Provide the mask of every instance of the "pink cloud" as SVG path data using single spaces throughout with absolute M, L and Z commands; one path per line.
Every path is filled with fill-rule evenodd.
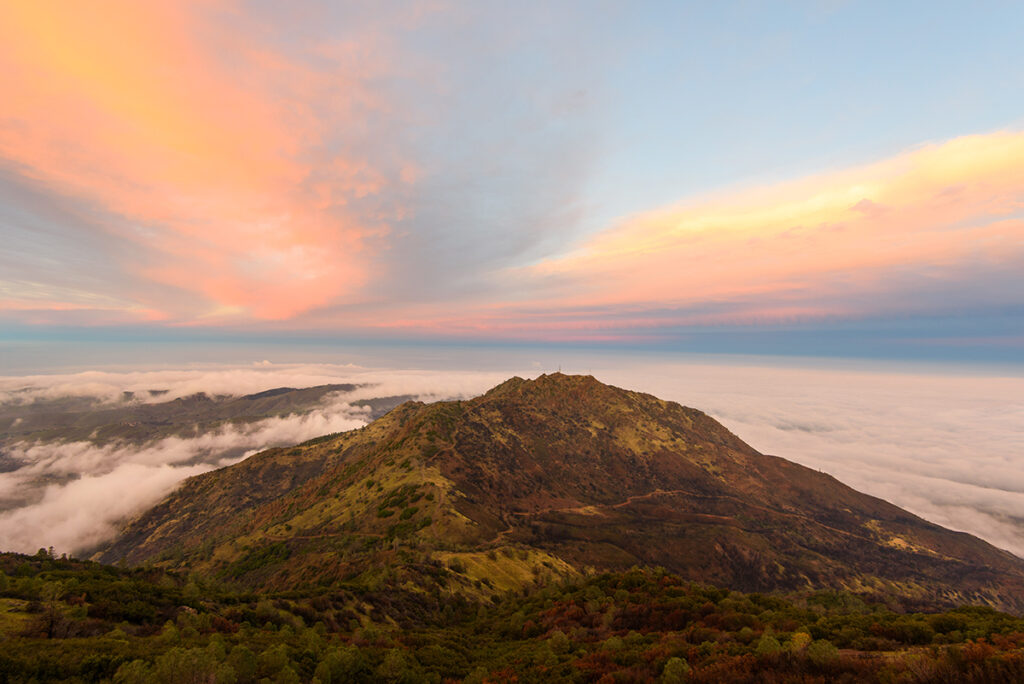
M 505 287 L 501 300 L 469 302 L 453 314 L 450 307 L 404 309 L 386 322 L 364 319 L 365 325 L 452 336 L 553 339 L 563 336 L 649 335 L 661 328 L 725 325 L 760 325 L 880 315 L 924 313 L 953 301 L 927 293 L 964 290 L 957 300 L 968 304 L 1019 301 L 1019 294 L 985 283 L 990 274 L 1020 272 L 1024 261 L 1024 132 L 1004 132 L 963 138 L 927 146 L 879 162 L 771 186 L 729 190 L 637 214 L 583 241 L 574 251 L 499 275 Z
M 728 192 L 637 215 L 583 243 L 577 250 L 511 274 L 549 282 L 550 290 L 535 301 L 535 305 L 681 307 L 700 302 L 786 299 L 794 306 L 825 310 L 822 304 L 845 289 L 884 290 L 886 279 L 900 269 L 930 269 L 940 277 L 960 264 L 979 260 L 1003 268 L 1024 258 L 1024 221 L 1012 217 L 1024 207 L 1024 133 L 1002 133 L 956 139 L 945 144 L 928 146 L 879 163 L 770 187 Z
M 304 5 L 275 18 L 228 0 L 181 2 L 104 1 L 84 4 L 8 3 L 0 7 L 0 160 L 10 169 L 89 214 L 88 226 L 99 223 L 110 236 L 110 257 L 133 278 L 90 278 L 83 287 L 107 287 L 103 295 L 45 289 L 35 293 L 0 290 L 0 310 L 28 323 L 160 321 L 167 325 L 259 325 L 268 320 L 274 328 L 385 331 L 392 334 L 539 339 L 617 339 L 685 326 L 774 323 L 922 311 L 961 283 L 978 290 L 961 298 L 968 305 L 986 297 L 1020 300 L 990 284 L 988 274 L 1024 269 L 1024 132 L 1000 132 L 925 146 L 885 160 L 765 187 L 734 188 L 639 212 L 565 250 L 562 242 L 534 239 L 548 226 L 562 226 L 559 200 L 519 214 L 498 202 L 460 214 L 439 209 L 472 173 L 444 175 L 467 162 L 416 149 L 424 132 L 450 131 L 421 120 L 445 117 L 456 98 L 451 92 L 417 108 L 433 91 L 458 91 L 458 77 L 446 82 L 448 65 L 410 61 L 397 44 L 436 5 L 416 2 L 393 15 L 373 9 L 349 8 L 359 28 L 332 42 L 298 40 L 327 10 Z M 415 201 L 427 219 L 408 222 Z M 396 106 L 400 88 L 408 88 L 406 107 Z M 537 260 L 541 245 L 560 250 Z M 467 201 L 489 196 L 469 187 Z M 485 167 L 501 154 L 481 153 Z
M 356 151 L 343 149 L 324 158 L 323 143 L 339 130 L 363 128 L 368 112 L 387 108 L 363 83 L 382 69 L 370 35 L 367 50 L 356 46 L 301 61 L 265 47 L 268 27 L 256 25 L 226 2 L 177 3 L 112 1 L 95 4 L 13 3 L 0 8 L 0 68 L 4 72 L 0 156 L 52 191 L 89 203 L 109 215 L 108 228 L 138 245 L 139 262 L 124 265 L 142 277 L 202 296 L 207 310 L 186 309 L 168 312 L 183 319 L 229 311 L 257 318 L 282 319 L 354 294 L 369 280 L 369 258 L 388 229 L 388 215 L 368 216 L 347 206 L 413 176 L 398 158 L 393 169 L 376 166 Z

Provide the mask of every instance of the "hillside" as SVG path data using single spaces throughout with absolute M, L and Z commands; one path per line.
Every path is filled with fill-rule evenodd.
M 929 614 L 899 613 L 841 592 L 796 593 L 786 596 L 744 593 L 690 582 L 659 570 L 631 570 L 562 583 L 539 582 L 485 602 L 473 602 L 458 593 L 425 594 L 401 585 L 373 592 L 358 584 L 271 593 L 240 592 L 186 573 L 114 566 L 55 558 L 42 551 L 34 556 L 0 553 L 0 682 L 15 684 L 47 682 L 142 684 L 298 682 L 340 683 L 567 682 L 680 682 L 718 684 L 764 682 L 804 684 L 897 682 L 979 684 L 1023 681 L 1024 675 L 1024 619 L 976 606 Z
M 126 526 L 117 540 L 94 556 L 103 562 L 151 563 L 170 568 L 187 568 L 244 586 L 267 589 L 330 584 L 357 577 L 433 583 L 431 568 L 439 562 L 459 570 L 463 590 L 487 593 L 522 585 L 540 575 L 575 576 L 593 569 L 621 571 L 635 565 L 661 566 L 686 578 L 747 591 L 831 588 L 898 599 L 906 606 L 932 607 L 979 603 L 1024 613 L 1024 561 L 976 538 L 939 527 L 879 499 L 856 492 L 830 476 L 754 450 L 702 412 L 647 395 L 604 385 L 591 377 L 554 374 L 531 380 L 513 378 L 470 402 L 405 403 L 364 428 L 285 449 L 268 450 L 231 467 L 191 479 L 167 499 Z

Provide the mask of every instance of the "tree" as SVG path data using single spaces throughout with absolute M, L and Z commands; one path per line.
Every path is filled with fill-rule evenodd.
M 255 654 L 250 649 L 243 645 L 237 645 L 232 650 L 228 658 L 228 662 L 234 670 L 239 681 L 244 683 L 252 681 L 255 677 L 257 669 L 257 660 Z
M 266 675 L 274 675 L 287 666 L 290 661 L 287 651 L 287 647 L 283 644 L 279 644 L 268 648 L 261 653 L 258 658 L 259 669 Z
M 759 656 L 764 656 L 779 653 L 782 649 L 780 642 L 773 636 L 769 634 L 764 634 L 759 640 L 756 649 L 756 654 Z
M 152 673 L 148 664 L 141 660 L 134 660 L 120 666 L 114 676 L 113 680 L 114 684 L 147 684 L 152 681 Z
M 402 650 L 394 648 L 387 651 L 383 661 L 377 669 L 377 674 L 383 681 L 392 682 L 400 682 L 404 680 L 409 673 L 409 668 L 406 657 Z
M 815 665 L 819 667 L 827 666 L 837 660 L 839 656 L 838 648 L 829 641 L 824 639 L 819 639 L 812 642 L 807 648 L 806 653 L 809 660 Z
M 552 651 L 556 654 L 564 654 L 570 649 L 571 643 L 565 633 L 560 630 L 556 630 L 549 636 L 549 643 Z
M 180 647 L 174 647 L 156 658 L 153 668 L 151 681 L 161 684 L 208 684 L 212 681 L 217 682 L 218 664 L 206 649 L 200 648 L 184 649 Z M 229 674 L 226 670 L 223 674 L 226 680 L 234 681 L 234 674 L 233 669 Z
M 805 631 L 798 631 L 792 635 L 789 646 L 790 650 L 794 652 L 803 652 L 808 647 L 812 640 L 811 635 Z
M 36 633 L 44 636 L 49 639 L 62 638 L 68 636 L 69 624 L 60 599 L 64 592 L 63 584 L 59 582 L 46 582 L 40 592 L 43 609 L 42 613 L 31 630 Z
M 677 657 L 672 657 L 667 661 L 662 673 L 661 680 L 663 684 L 682 684 L 686 679 L 691 669 L 689 665 L 683 658 Z

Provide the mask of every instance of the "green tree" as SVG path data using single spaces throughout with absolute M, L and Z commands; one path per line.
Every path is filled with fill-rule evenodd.
M 341 646 L 328 651 L 320 663 L 330 674 L 330 681 L 335 683 L 351 681 L 359 678 L 368 672 L 369 667 L 361 650 L 353 646 Z M 325 684 L 327 679 L 320 677 Z M 318 665 L 318 672 L 322 672 Z
M 565 633 L 560 630 L 555 630 L 549 637 L 548 642 L 552 651 L 556 654 L 563 654 L 569 651 L 571 643 Z
M 836 661 L 839 656 L 838 648 L 829 641 L 824 639 L 815 640 L 807 647 L 806 654 L 809 660 L 815 665 L 819 667 L 824 667 Z
M 381 664 L 377 669 L 377 674 L 383 681 L 392 682 L 403 682 L 411 673 L 407 658 L 402 650 L 396 648 L 388 650 Z
M 623 650 L 624 643 L 621 637 L 613 636 L 605 640 L 602 646 L 602 650 L 615 652 Z
M 326 660 L 322 660 L 317 665 L 314 671 L 314 680 L 320 684 L 332 684 L 332 675 L 330 666 Z
M 114 684 L 148 684 L 153 681 L 152 671 L 149 665 L 145 662 L 141 660 L 134 660 L 120 666 L 114 676 L 113 680 Z
M 159 638 L 164 644 L 173 645 L 180 643 L 180 634 L 178 629 L 174 623 L 170 621 L 167 621 L 160 633 Z
M 157 657 L 154 663 L 152 681 L 159 684 L 208 684 L 216 679 L 218 664 L 206 650 L 201 648 L 184 649 L 179 647 L 175 647 Z
M 258 657 L 258 661 L 259 669 L 263 674 L 268 676 L 276 674 L 289 664 L 290 660 L 287 652 L 287 648 L 283 643 L 270 647 L 263 651 Z
M 43 611 L 39 619 L 40 630 L 46 638 L 52 639 L 67 636 L 68 628 L 68 621 L 64 611 L 63 605 L 60 601 L 60 597 L 64 594 L 64 585 L 59 582 L 47 582 L 41 587 L 40 595 L 43 605 Z
M 766 633 L 759 640 L 756 647 L 756 654 L 759 656 L 764 656 L 779 653 L 782 649 L 780 642 L 773 636 Z
M 483 684 L 488 674 L 488 670 L 482 666 L 476 666 L 463 681 L 463 684 Z
M 691 669 L 688 663 L 682 657 L 672 657 L 666 663 L 662 672 L 661 681 L 664 684 L 681 684 L 686 681 L 688 675 Z
M 274 679 L 274 684 L 301 684 L 301 679 L 295 671 L 290 665 L 287 665 L 280 670 L 279 670 Z
M 256 656 L 250 649 L 243 645 L 236 645 L 231 651 L 227 661 L 232 667 L 235 672 L 239 682 L 245 684 L 254 680 L 258 665 Z
M 221 662 L 225 660 L 227 656 L 226 648 L 223 636 L 220 634 L 213 634 L 210 638 L 208 643 L 206 649 L 212 659 L 216 662 Z
M 543 643 L 534 653 L 533 659 L 535 664 L 547 668 L 551 668 L 558 665 L 558 658 L 553 651 L 550 643 Z

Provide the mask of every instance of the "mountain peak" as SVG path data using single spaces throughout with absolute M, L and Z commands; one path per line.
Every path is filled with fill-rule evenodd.
M 580 375 L 566 374 L 559 371 L 547 374 L 542 374 L 533 379 L 527 379 L 517 376 L 512 377 L 489 390 L 484 396 L 504 394 L 511 392 L 533 392 L 541 390 L 550 390 L 555 389 L 565 391 L 586 387 L 600 386 L 605 387 L 611 387 L 602 383 L 591 375 Z
M 628 396 L 636 394 L 601 382 L 591 375 L 573 375 L 557 372 L 546 374 L 542 374 L 533 379 L 513 377 L 488 391 L 481 399 L 486 400 L 501 399 L 534 408 L 543 408 L 547 410 L 568 409 L 573 410 L 585 407 L 619 402 Z

